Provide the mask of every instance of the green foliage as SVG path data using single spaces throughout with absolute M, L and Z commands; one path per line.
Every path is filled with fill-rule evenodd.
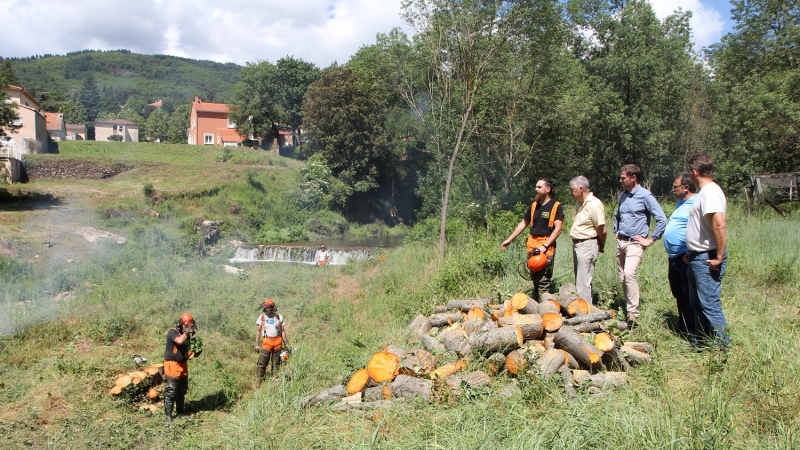
M 65 123 L 72 124 L 81 124 L 88 125 L 88 117 L 86 111 L 80 102 L 71 100 L 61 104 L 59 110 L 63 115 Z
M 318 211 L 324 209 L 339 210 L 344 206 L 345 202 L 352 192 L 352 189 L 337 178 L 334 178 L 322 154 L 316 154 L 309 158 L 299 172 L 298 184 L 300 191 L 299 201 L 301 206 L 312 211 Z
M 98 116 L 99 110 L 100 94 L 93 75 L 89 74 L 84 79 L 78 94 L 78 100 L 81 103 L 86 114 L 87 121 L 93 123 Z
M 190 125 L 191 105 L 187 104 L 182 104 L 175 109 L 171 114 L 169 120 L 168 136 L 167 141 L 174 143 L 187 143 L 187 131 Z
M 165 142 L 169 139 L 170 115 L 160 109 L 155 109 L 149 116 L 144 124 L 144 133 L 150 141 L 158 140 L 161 142 Z
M 137 326 L 137 322 L 128 316 L 110 316 L 108 317 L 98 318 L 87 326 L 87 335 L 92 339 L 102 344 L 109 345 L 116 340 L 136 333 Z
M 119 142 L 123 141 L 123 135 L 113 134 L 107 137 L 107 140 L 112 141 Z

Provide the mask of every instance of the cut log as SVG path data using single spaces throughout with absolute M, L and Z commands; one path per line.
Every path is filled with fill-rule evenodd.
M 624 372 L 603 372 L 591 375 L 588 380 L 591 385 L 601 388 L 614 388 L 624 386 L 627 382 L 627 374 Z
M 557 300 L 557 298 L 552 298 L 543 302 L 538 304 L 538 314 L 541 316 L 549 312 L 555 313 L 560 315 L 560 305 Z
M 364 390 L 363 397 L 363 401 L 371 401 L 384 400 L 383 389 L 385 385 L 380 385 L 382 386 L 377 386 L 369 387 Z
M 561 315 L 557 313 L 549 312 L 541 316 L 544 330 L 548 332 L 556 332 L 562 327 L 563 323 L 563 319 Z
M 438 338 L 431 336 L 427 335 L 423 335 L 421 338 L 422 343 L 426 350 L 433 353 L 442 353 L 446 351 L 446 347 L 443 344 Z
M 400 398 L 412 398 L 418 396 L 426 399 L 430 399 L 433 386 L 433 382 L 429 380 L 401 375 L 399 375 L 390 385 L 392 396 Z
M 556 332 L 546 332 L 543 341 L 542 339 L 542 344 L 545 349 L 551 349 L 555 348 L 554 339 Z
M 399 374 L 399 357 L 391 353 L 383 351 L 373 354 L 367 365 L 367 368 L 369 376 L 378 383 L 391 381 Z
M 471 319 L 467 319 L 464 323 L 463 328 L 467 336 L 468 336 L 475 332 L 480 328 L 484 321 L 483 319 L 477 318 L 473 318 Z
M 365 401 L 363 402 L 350 404 L 338 403 L 331 406 L 331 411 L 336 412 L 364 411 L 389 408 L 395 405 L 395 400 L 377 400 L 373 401 Z
M 163 375 L 163 363 L 158 363 L 156 364 L 152 364 L 141 370 L 143 371 L 149 375 L 154 375 L 158 373 L 162 373 Z
M 368 386 L 370 379 L 369 373 L 365 367 L 356 371 L 349 381 L 346 388 L 349 395 L 352 395 L 356 393 L 361 392 Z
M 630 370 L 630 366 L 624 356 L 619 346 L 615 346 L 612 350 L 604 354 L 602 359 L 603 363 L 609 371 L 623 371 L 627 372 Z
M 583 299 L 574 294 L 567 292 L 559 294 L 559 304 L 560 304 L 562 313 L 568 316 L 583 315 L 589 313 L 589 304 Z
M 487 308 L 491 302 L 491 298 L 472 298 L 474 299 L 452 300 L 448 301 L 447 306 L 447 310 L 457 310 L 465 312 L 469 311 L 474 308 L 483 309 Z
M 302 401 L 302 407 L 304 408 L 337 400 L 347 396 L 347 392 L 344 386 L 341 385 L 337 385 L 308 396 Z
M 573 377 L 572 373 L 567 366 L 561 366 L 559 369 L 559 373 L 561 376 L 564 384 L 565 392 L 568 398 L 576 398 L 577 394 L 574 388 Z
M 352 404 L 361 403 L 362 401 L 362 392 L 359 391 L 349 396 L 345 397 L 343 397 L 340 401 L 341 403 L 346 404 Z
M 515 326 L 519 326 L 522 332 L 524 341 L 538 339 L 543 336 L 543 328 L 541 316 L 537 314 L 517 314 L 509 317 L 498 318 L 498 324 L 500 327 Z
M 454 329 L 448 329 L 441 332 L 439 336 L 446 349 L 455 352 L 461 356 L 464 356 L 470 353 L 471 348 L 463 330 L 459 328 Z
M 515 312 L 520 310 L 524 308 L 528 305 L 529 299 L 528 295 L 523 292 L 517 292 L 511 297 L 510 301 L 510 305 L 511 309 Z
M 146 396 L 147 400 L 151 402 L 158 402 L 160 394 L 159 390 L 155 387 L 152 387 L 147 391 Z
M 401 360 L 399 372 L 402 374 L 412 376 L 427 376 L 436 368 L 437 360 L 431 353 L 422 349 L 413 348 L 408 351 Z
M 539 372 L 542 378 L 548 379 L 564 365 L 565 361 L 565 354 L 555 349 L 551 349 L 544 352 L 537 361 L 537 364 L 539 368 Z
M 431 324 L 428 318 L 421 314 L 414 319 L 408 327 L 414 337 L 415 336 L 420 337 L 424 335 L 428 334 L 431 328 Z
M 577 290 L 576 285 L 575 285 L 571 283 L 566 283 L 568 284 L 561 285 L 559 289 L 559 297 L 563 294 L 572 294 L 577 295 Z
M 384 384 L 381 388 L 381 392 L 383 400 L 392 400 L 393 398 L 393 394 L 390 385 L 386 384 Z
M 591 375 L 589 371 L 585 370 L 572 370 L 574 382 L 577 384 L 582 384 L 587 381 L 588 381 Z
M 517 311 L 520 314 L 539 314 L 539 303 L 534 299 L 528 296 L 527 299 L 527 305 Z
M 650 354 L 653 352 L 653 348 L 651 344 L 644 342 L 640 342 L 629 341 L 625 342 L 625 346 L 632 348 L 638 351 Z
M 631 364 L 637 364 L 652 361 L 652 357 L 646 353 L 637 350 L 625 344 L 621 348 L 621 350 Z
M 384 350 L 387 352 L 395 355 L 399 358 L 402 358 L 406 352 L 406 350 L 395 345 L 390 345 Z
M 594 369 L 599 368 L 603 352 L 587 342 L 577 333 L 569 327 L 562 327 L 556 334 L 554 338 L 554 343 L 557 348 L 563 349 L 576 358 L 581 367 L 585 369 Z
M 468 387 L 473 388 L 481 387 L 490 385 L 492 379 L 485 373 L 480 371 L 477 371 L 465 374 L 454 374 L 449 376 L 444 379 L 446 385 L 452 393 L 459 394 L 463 391 L 461 389 L 462 383 L 465 383 Z
M 502 371 L 505 366 L 506 356 L 502 353 L 498 352 L 493 354 L 485 360 L 485 365 L 490 375 L 496 375 Z
M 451 363 L 443 365 L 432 372 L 430 376 L 431 379 L 442 379 L 452 374 L 464 369 L 466 367 L 466 363 L 464 360 L 460 360 L 455 363 Z
M 496 352 L 502 352 L 504 353 L 517 348 L 522 345 L 524 341 L 521 330 L 518 326 L 513 327 L 504 327 L 493 329 L 486 331 L 479 331 L 469 337 L 469 344 L 472 350 L 485 354 Z
M 583 323 L 592 322 L 596 322 L 614 318 L 615 313 L 612 309 L 607 311 L 602 311 L 569 318 L 563 322 L 567 325 L 575 325 Z
M 440 327 L 449 325 L 458 322 L 462 319 L 462 314 L 458 313 L 441 313 L 429 316 L 429 320 L 432 327 Z
M 601 332 L 596 334 L 594 340 L 594 346 L 599 350 L 603 352 L 608 352 L 614 349 L 616 344 L 614 339 L 609 333 Z
M 475 319 L 484 320 L 486 316 L 485 311 L 481 308 L 472 308 L 466 315 L 466 319 L 468 320 Z
M 526 370 L 530 363 L 528 356 L 528 350 L 521 348 L 508 353 L 505 360 L 505 365 L 508 371 L 513 374 L 516 375 Z
M 435 305 L 434 308 L 434 314 L 438 314 L 447 313 L 451 310 L 445 305 Z

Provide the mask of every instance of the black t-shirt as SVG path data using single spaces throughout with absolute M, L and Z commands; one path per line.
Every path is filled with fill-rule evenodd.
M 166 346 L 164 358 L 165 360 L 170 361 L 182 362 L 186 361 L 185 355 L 189 350 L 189 339 L 187 338 L 182 345 L 177 347 L 177 352 L 174 352 L 175 346 L 174 340 L 181 335 L 176 328 L 174 328 L 169 330 L 166 339 Z
M 531 212 L 531 206 L 527 210 L 524 219 L 527 223 L 531 225 L 530 230 L 530 234 L 536 236 L 549 236 L 553 230 L 548 227 L 553 206 L 554 199 L 552 199 L 544 205 L 540 205 L 537 201 L 533 224 L 530 224 Z M 556 220 L 564 221 L 563 205 L 560 204 L 556 209 Z

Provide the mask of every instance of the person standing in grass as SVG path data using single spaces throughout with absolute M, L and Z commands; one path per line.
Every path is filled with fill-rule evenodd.
M 506 249 L 516 237 L 520 234 L 530 225 L 530 234 L 526 242 L 527 254 L 529 258 L 534 252 L 543 253 L 547 256 L 548 262 L 544 270 L 530 274 L 534 287 L 533 293 L 534 297 L 538 302 L 543 293 L 552 293 L 553 264 L 555 253 L 556 241 L 562 230 L 564 218 L 563 208 L 559 202 L 553 199 L 554 184 L 547 178 L 541 178 L 535 184 L 536 196 L 533 203 L 528 209 L 520 222 L 512 233 L 501 245 L 501 249 Z
M 570 190 L 578 205 L 573 224 L 570 231 L 573 244 L 573 259 L 576 289 L 579 296 L 587 302 L 592 303 L 592 281 L 596 261 L 599 257 L 599 253 L 603 253 L 606 241 L 606 227 L 603 203 L 593 195 L 590 190 L 588 178 L 581 176 L 577 176 L 570 181 Z
M 721 305 L 721 285 L 727 264 L 726 198 L 723 191 L 713 180 L 713 161 L 704 153 L 689 158 L 688 163 L 692 183 L 700 189 L 690 213 L 686 233 L 686 241 L 688 252 L 684 258 L 688 265 L 687 272 L 690 304 L 696 312 L 692 324 L 687 320 L 692 346 L 698 348 L 705 344 L 704 340 L 714 337 L 714 344 L 725 350 L 730 343 L 727 321 Z
M 629 328 L 633 328 L 636 324 L 640 314 L 639 309 L 640 295 L 637 277 L 637 271 L 645 250 L 657 240 L 661 238 L 668 221 L 665 214 L 652 193 L 640 185 L 641 171 L 636 164 L 626 164 L 620 168 L 620 182 L 623 188 L 613 220 L 614 230 L 617 243 L 616 250 L 616 256 L 619 275 L 626 299 L 627 317 Z M 656 226 L 650 238 L 648 238 L 651 217 L 656 220 Z
M 185 398 L 188 388 L 188 359 L 190 359 L 190 340 L 195 334 L 195 322 L 191 314 L 187 312 L 181 315 L 175 326 L 167 332 L 164 360 L 164 373 L 166 381 L 166 387 L 164 391 L 164 398 L 165 412 L 167 424 L 171 424 L 173 408 L 176 407 L 177 415 L 183 415 L 185 411 Z
M 267 299 L 262 302 L 261 307 L 263 314 L 259 316 L 256 322 L 257 326 L 256 335 L 255 348 L 259 350 L 260 354 L 257 365 L 257 382 L 259 386 L 262 382 L 268 369 L 271 374 L 280 368 L 281 360 L 280 353 L 282 348 L 288 345 L 284 324 L 284 318 L 277 313 L 276 305 L 272 299 Z
M 330 261 L 330 253 L 325 244 L 321 244 L 318 252 L 317 253 L 317 265 L 321 267 L 327 265 Z
M 694 321 L 695 312 L 689 301 L 689 288 L 687 274 L 687 264 L 683 259 L 688 250 L 686 243 L 686 230 L 690 211 L 696 199 L 695 194 L 695 187 L 691 182 L 690 174 L 682 173 L 673 180 L 672 192 L 677 201 L 676 210 L 671 214 L 663 236 L 664 244 L 668 257 L 668 278 L 672 294 L 677 303 L 678 317 L 678 329 L 680 333 L 688 333 L 687 322 Z

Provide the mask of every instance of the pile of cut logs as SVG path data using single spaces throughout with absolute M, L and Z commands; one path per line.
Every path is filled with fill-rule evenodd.
M 163 371 L 163 363 L 152 364 L 140 370 L 125 373 L 118 376 L 113 387 L 108 392 L 117 397 L 124 398 L 133 403 L 145 402 L 154 403 L 159 401 L 161 390 L 161 385 L 164 380 Z M 149 406 L 144 409 L 152 409 Z
M 405 349 L 392 345 L 372 356 L 366 367 L 355 372 L 346 385 L 337 385 L 306 397 L 302 404 L 307 407 L 335 401 L 334 409 L 344 410 L 389 406 L 393 401 L 416 397 L 427 399 L 461 393 L 463 389 L 487 387 L 504 369 L 513 376 L 532 376 L 547 380 L 558 374 L 568 397 L 577 396 L 575 386 L 585 386 L 589 392 L 626 385 L 630 365 L 651 361 L 652 347 L 645 342 L 621 342 L 628 324 L 624 321 L 615 320 L 615 311 L 598 309 L 578 296 L 574 285 L 566 283 L 559 291 L 559 295 L 545 294 L 539 303 L 519 291 L 501 305 L 492 304 L 492 299 L 451 300 L 445 306 L 437 306 L 431 316 L 418 315 L 409 326 L 412 345 L 419 344 L 424 348 Z M 463 373 L 468 368 L 476 370 Z

